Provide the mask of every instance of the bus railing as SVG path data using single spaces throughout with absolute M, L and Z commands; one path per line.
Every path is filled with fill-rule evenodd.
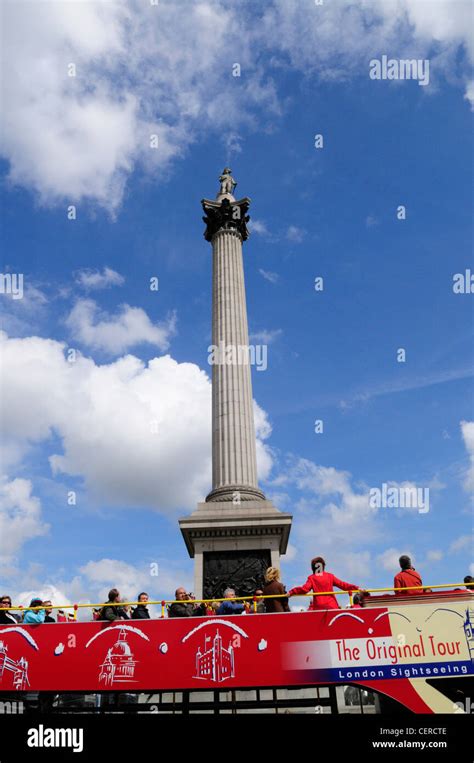
M 399 588 L 388 587 L 384 588 L 362 588 L 349 591 L 327 591 L 321 592 L 312 590 L 304 594 L 295 594 L 291 598 L 301 597 L 305 598 L 316 596 L 333 596 L 348 595 L 351 607 L 353 603 L 353 595 L 359 593 L 365 594 L 408 591 L 428 592 L 434 589 L 449 588 L 456 586 L 461 586 L 467 590 L 466 583 L 460 583 L 411 586 Z M 77 621 L 77 611 L 82 608 L 101 609 L 105 607 L 127 607 L 136 606 L 144 603 L 137 601 L 120 602 L 79 603 L 60 605 L 48 605 L 47 609 L 56 610 L 73 610 L 74 616 L 74 621 Z M 146 606 L 157 605 L 161 607 L 161 618 L 165 617 L 166 607 L 175 603 L 186 604 L 207 604 L 228 601 L 226 597 L 220 598 L 215 597 L 206 599 L 166 600 L 150 600 L 145 602 Z M 232 601 L 250 602 L 253 606 L 253 612 L 256 613 L 258 603 L 266 599 L 279 599 L 284 598 L 286 594 L 276 594 L 272 595 L 255 595 L 239 597 L 233 597 Z M 0 611 L 38 611 L 45 609 L 44 605 L 35 607 L 23 606 L 12 606 L 0 607 Z

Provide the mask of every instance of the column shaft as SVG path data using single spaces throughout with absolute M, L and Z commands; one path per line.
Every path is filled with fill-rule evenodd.
M 212 239 L 213 255 L 213 300 L 212 341 L 214 346 L 227 351 L 219 356 L 219 363 L 212 367 L 212 436 L 213 458 L 213 491 L 225 488 L 238 490 L 247 487 L 258 493 L 255 435 L 251 378 L 251 370 L 248 353 L 244 350 L 249 346 L 241 235 L 236 230 L 219 230 Z M 234 351 L 233 362 L 229 363 L 229 347 Z

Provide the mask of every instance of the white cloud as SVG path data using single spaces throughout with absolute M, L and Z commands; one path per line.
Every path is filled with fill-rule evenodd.
M 371 567 L 382 568 L 394 574 L 399 568 L 398 561 L 401 554 L 407 554 L 414 558 L 409 549 L 393 547 L 378 555 L 375 564 L 371 565 L 371 547 L 376 543 L 380 546 L 387 532 L 387 523 L 408 515 L 417 514 L 417 509 L 379 509 L 371 506 L 369 500 L 370 488 L 362 483 L 356 483 L 349 472 L 319 465 L 307 459 L 294 457 L 288 460 L 286 471 L 280 474 L 271 483 L 276 486 L 294 486 L 301 494 L 301 498 L 293 502 L 291 508 L 295 518 L 292 534 L 292 541 L 298 548 L 300 558 L 308 560 L 317 555 L 322 555 L 326 560 L 329 570 L 352 583 L 364 584 L 370 582 Z M 410 482 L 389 482 L 390 486 L 404 488 L 412 486 Z M 392 585 L 391 578 L 386 584 Z
M 459 537 L 450 544 L 448 553 L 451 554 L 456 553 L 465 549 L 473 547 L 474 540 L 472 535 L 464 535 Z
M 470 0 L 433 0 L 427 13 L 424 0 L 342 0 L 318 6 L 311 0 L 267 2 L 256 25 L 254 8 L 241 9 L 219 0 L 186 3 L 185 14 L 179 3 L 163 0 L 158 4 L 131 2 L 23 2 L 5 2 L 3 43 L 4 103 L 3 155 L 10 163 L 9 180 L 35 191 L 45 204 L 93 200 L 114 214 L 121 202 L 128 176 L 137 165 L 158 177 L 202 135 L 217 134 L 230 154 L 240 152 L 242 133 L 281 114 L 274 83 L 261 63 L 262 55 L 271 56 L 272 71 L 284 65 L 324 80 L 347 80 L 355 76 L 368 76 L 368 60 L 381 53 L 425 57 L 430 54 L 432 79 L 442 72 L 451 84 L 466 86 L 466 98 L 472 100 L 472 86 L 467 79 L 472 50 Z M 242 66 L 242 77 L 231 76 L 234 61 Z M 150 135 L 158 135 L 158 148 L 150 148 Z M 466 64 L 458 54 L 462 45 L 467 52 Z M 75 64 L 75 76 L 69 76 L 68 65 Z
M 429 550 L 426 555 L 426 558 L 428 562 L 437 562 L 441 560 L 444 556 L 444 552 L 440 550 Z
M 151 575 L 151 566 L 144 563 L 138 566 L 120 560 L 104 558 L 98 561 L 90 561 L 78 570 L 85 579 L 84 584 L 89 592 L 93 592 L 104 602 L 111 587 L 117 587 L 121 595 L 131 601 L 137 600 L 138 594 L 142 591 L 146 591 L 152 600 L 159 596 L 173 597 L 177 587 L 183 585 L 188 591 L 192 590 L 191 564 L 186 572 L 178 566 L 174 560 L 161 559 L 157 562 L 158 568 L 158 575 Z
M 252 333 L 249 338 L 251 342 L 256 343 L 260 343 L 266 345 L 268 345 L 272 343 L 282 335 L 282 329 L 269 330 L 264 329 L 257 332 Z
M 123 276 L 112 269 L 108 267 L 104 267 L 103 272 L 97 270 L 87 269 L 80 270 L 75 273 L 75 279 L 78 284 L 84 288 L 90 290 L 96 290 L 108 288 L 108 287 L 117 285 L 118 286 L 123 284 L 125 280 Z
M 3 444 L 11 463 L 17 463 L 33 443 L 44 443 L 54 473 L 77 476 L 83 479 L 90 500 L 106 505 L 130 507 L 149 507 L 165 513 L 191 507 L 208 492 L 211 480 L 211 385 L 207 374 L 192 363 L 178 363 L 169 356 L 157 357 L 145 364 L 136 357 L 126 356 L 109 364 L 97 365 L 92 360 L 79 355 L 73 364 L 64 357 L 64 346 L 58 342 L 35 337 L 11 339 L 0 333 L 3 369 L 2 380 L 3 405 L 2 412 Z M 255 403 L 259 478 L 265 480 L 272 467 L 271 449 L 263 442 L 272 431 L 265 412 Z M 62 444 L 62 452 L 57 452 L 57 437 Z M 56 438 L 49 439 L 54 431 Z
M 298 553 L 298 549 L 290 543 L 288 543 L 286 553 L 281 557 L 281 561 L 282 563 L 286 562 L 290 562 L 292 561 L 297 557 Z
M 28 606 L 32 598 L 38 597 L 44 600 L 50 600 L 54 605 L 99 604 L 107 600 L 109 590 L 113 587 L 117 587 L 122 597 L 135 602 L 139 593 L 144 590 L 149 594 L 151 600 L 173 599 L 176 587 L 183 585 L 189 592 L 192 588 L 192 564 L 185 570 L 178 565 L 175 560 L 159 559 L 158 575 L 150 575 L 150 565 L 145 563 L 133 564 L 117 559 L 104 558 L 99 560 L 89 561 L 81 567 L 72 579 L 47 582 L 36 579 L 33 569 L 18 575 L 14 582 L 18 584 L 10 587 L 13 603 L 17 605 Z M 77 619 L 89 622 L 92 618 L 92 609 L 87 607 L 79 607 Z M 150 613 L 152 617 L 157 617 L 162 609 L 157 605 L 150 605 Z M 47 577 L 47 572 L 42 570 L 42 578 Z M 57 617 L 57 611 L 53 611 L 53 616 Z
M 24 335 L 31 332 L 33 326 L 38 327 L 38 322 L 43 319 L 47 311 L 48 299 L 46 295 L 41 289 L 30 282 L 27 275 L 23 273 L 23 294 L 21 298 L 15 299 L 10 293 L 2 294 L 2 308 L 0 318 L 1 329 L 10 334 L 19 335 Z
M 295 243 L 300 243 L 303 241 L 305 234 L 304 230 L 294 225 L 290 225 L 286 231 L 285 236 L 288 241 Z
M 403 550 L 391 547 L 387 549 L 376 557 L 376 566 L 381 568 L 394 575 L 400 570 L 399 559 L 402 554 L 407 554 L 413 561 L 413 556 L 411 552 L 406 550 Z
M 461 431 L 465 446 L 469 456 L 470 461 L 470 465 L 465 475 L 464 484 L 465 490 L 472 493 L 474 490 L 474 422 L 462 421 L 460 425 L 461 427 Z
M 124 304 L 116 315 L 110 315 L 104 311 L 100 311 L 96 303 L 90 299 L 82 299 L 77 301 L 66 320 L 66 324 L 70 330 L 74 339 L 89 348 L 103 351 L 110 354 L 120 354 L 135 346 L 142 344 L 149 344 L 165 351 L 169 346 L 169 340 L 175 331 L 176 319 L 174 314 L 161 324 L 153 324 L 144 310 Z
M 451 84 L 468 87 L 469 63 L 473 61 L 474 43 L 471 33 L 472 15 L 470 0 L 434 0 L 428 4 L 424 0 L 342 0 L 317 6 L 311 0 L 290 4 L 286 0 L 277 0 L 267 6 L 261 25 L 262 35 L 271 45 L 274 56 L 274 64 L 295 67 L 308 75 L 329 81 L 346 81 L 355 76 L 368 77 L 370 59 L 385 54 L 397 57 L 430 58 L 430 88 L 422 88 L 427 92 L 443 74 Z M 461 67 L 457 55 L 462 47 L 467 53 L 467 60 Z M 393 86 L 400 83 L 386 83 Z
M 30 480 L 17 478 L 10 481 L 4 476 L 0 481 L 0 564 L 11 564 L 25 542 L 46 534 L 50 528 L 41 520 L 41 505 L 39 499 L 32 494 L 32 484 Z
M 232 155 L 236 155 L 242 153 L 242 148 L 241 144 L 242 140 L 242 136 L 234 132 L 228 132 L 225 137 L 225 144 L 228 154 Z M 226 164 L 231 164 L 230 159 Z
M 251 218 L 249 225 L 250 232 L 267 237 L 270 236 L 270 233 L 266 224 L 266 223 L 257 219 Z
M 474 110 L 474 79 L 467 84 L 466 88 L 466 92 L 464 98 L 469 102 L 471 106 L 471 110 Z
M 263 276 L 263 278 L 274 284 L 279 280 L 279 275 L 276 273 L 270 271 L 266 271 L 263 269 L 259 269 L 259 273 Z
M 9 181 L 33 189 L 45 205 L 65 200 L 74 204 L 90 198 L 114 214 L 120 204 L 128 176 L 137 165 L 156 176 L 165 173 L 172 159 L 181 156 L 198 135 L 216 131 L 234 154 L 240 147 L 238 126 L 253 125 L 254 111 L 272 114 L 279 112 L 273 85 L 264 69 L 251 60 L 252 35 L 239 32 L 243 14 L 221 2 L 187 3 L 185 13 L 178 3 L 162 1 L 157 5 L 117 0 L 113 3 L 95 2 L 69 2 L 27 3 L 20 1 L 5 4 L 3 60 L 5 109 L 3 155 L 10 161 Z M 228 41 L 238 39 L 238 59 L 247 74 L 237 83 L 233 80 Z M 158 148 L 151 147 L 151 135 L 158 135 Z M 76 65 L 75 76 L 69 76 L 69 64 Z
M 14 603 L 20 606 L 28 606 L 33 598 L 39 598 L 45 601 L 50 601 L 57 606 L 77 603 L 72 599 L 61 589 L 52 584 L 41 584 L 36 588 L 21 591 L 14 596 Z M 57 611 L 52 612 L 53 617 L 57 618 Z
M 370 579 L 370 554 L 364 546 L 383 536 L 381 528 L 376 521 L 377 510 L 370 507 L 368 497 L 368 489 L 363 486 L 358 491 L 351 485 L 351 474 L 331 467 L 320 466 L 306 459 L 299 458 L 291 461 L 285 475 L 281 475 L 273 483 L 294 485 L 302 494 L 301 499 L 293 504 L 292 509 L 295 519 L 292 535 L 293 542 L 298 548 L 300 558 L 309 561 L 313 556 L 322 555 L 326 560 L 328 569 L 344 579 L 352 578 L 348 582 L 360 584 Z
M 109 590 L 113 587 L 118 588 L 122 597 L 132 600 L 136 600 L 140 591 L 150 588 L 150 571 L 144 567 L 140 569 L 135 566 L 119 560 L 105 558 L 98 561 L 90 561 L 78 570 L 87 580 L 87 585 L 90 591 L 97 591 L 100 601 L 106 601 Z
M 379 222 L 377 218 L 373 215 L 369 215 L 366 217 L 365 224 L 367 228 L 368 228 L 376 226 Z
M 270 437 L 272 429 L 267 414 L 254 400 L 253 409 L 256 437 L 256 447 L 257 469 L 259 480 L 265 481 L 269 477 L 273 464 L 273 458 L 271 448 L 263 442 Z
M 339 401 L 339 407 L 344 410 L 365 403 L 374 398 L 391 394 L 429 387 L 435 385 L 447 383 L 460 379 L 473 378 L 473 372 L 472 366 L 465 366 L 456 368 L 438 371 L 429 374 L 406 376 L 398 380 L 393 380 L 378 382 L 361 390 L 357 391 L 348 398 Z

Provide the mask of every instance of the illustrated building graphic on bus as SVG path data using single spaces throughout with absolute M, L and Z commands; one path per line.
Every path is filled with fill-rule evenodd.
M 121 629 L 117 640 L 113 646 L 108 650 L 104 661 L 100 667 L 99 681 L 104 682 L 107 687 L 115 683 L 124 683 L 133 681 L 137 662 L 134 658 L 129 644 L 127 640 L 127 634 L 125 630 Z
M 216 682 L 220 682 L 235 676 L 234 667 L 234 650 L 230 642 L 228 650 L 224 648 L 222 642 L 222 638 L 217 630 L 212 642 L 212 646 L 207 650 L 207 644 L 211 641 L 211 637 L 205 637 L 204 652 L 201 652 L 200 646 L 196 654 L 196 674 L 195 678 L 209 679 Z
M 464 630 L 468 647 L 471 660 L 474 662 L 474 610 L 470 608 L 466 608 L 466 618 L 464 622 Z
M 28 674 L 28 662 L 23 656 L 17 661 L 10 659 L 7 653 L 8 649 L 4 642 L 0 640 L 0 683 L 3 682 L 3 678 L 5 671 L 13 672 L 13 688 L 16 690 L 26 690 L 29 685 Z

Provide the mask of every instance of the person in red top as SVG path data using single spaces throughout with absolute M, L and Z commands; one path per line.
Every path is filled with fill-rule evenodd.
M 413 568 L 410 557 L 406 555 L 402 555 L 399 560 L 401 571 L 394 576 L 394 588 L 398 589 L 406 587 L 421 586 L 422 582 L 420 574 Z M 417 590 L 395 590 L 395 595 L 418 595 L 424 592 L 422 588 Z
M 305 584 L 301 586 L 292 588 L 287 595 L 291 596 L 305 594 L 311 591 L 318 592 L 324 592 L 333 591 L 335 586 L 345 591 L 355 591 L 360 590 L 359 586 L 342 581 L 331 573 L 325 571 L 325 560 L 321 557 L 317 557 L 311 560 L 311 566 L 313 574 L 309 576 Z M 322 596 L 314 595 L 311 610 L 340 609 L 336 596 L 326 595 Z

